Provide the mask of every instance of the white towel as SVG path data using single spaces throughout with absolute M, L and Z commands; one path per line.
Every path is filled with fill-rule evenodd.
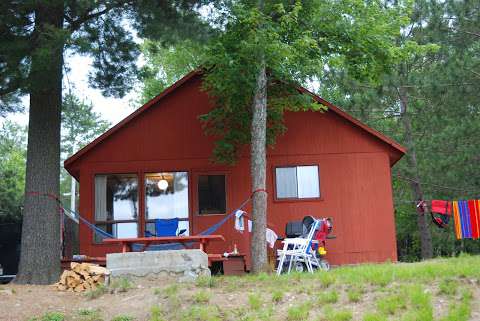
M 245 212 L 241 210 L 237 210 L 235 213 L 235 229 L 241 233 L 243 233 L 244 229 L 245 229 L 244 222 L 244 218 L 243 216 Z
M 247 224 L 248 222 L 248 232 L 252 232 L 252 224 L 253 224 L 251 220 L 248 220 Z
M 271 248 L 273 249 L 276 241 L 278 238 L 277 234 L 272 230 L 270 228 L 266 228 L 266 240 L 270 247 Z

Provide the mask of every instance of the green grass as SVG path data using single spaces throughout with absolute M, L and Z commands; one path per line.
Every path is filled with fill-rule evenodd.
M 441 321 L 466 321 L 470 319 L 471 313 L 471 307 L 470 307 L 472 299 L 472 295 L 470 291 L 464 290 L 462 293 L 460 302 L 451 303 L 447 315 L 442 318 Z
M 165 321 L 162 309 L 157 305 L 153 306 L 152 306 L 150 310 L 150 321 Z
M 135 319 L 133 317 L 126 315 L 118 315 L 111 319 L 111 321 L 134 321 Z
M 323 315 L 324 316 L 320 317 L 320 321 L 348 321 L 352 320 L 353 316 L 352 312 L 350 310 L 344 309 L 338 309 L 332 308 L 332 307 L 328 305 L 324 307 L 323 311 Z
M 447 295 L 448 296 L 452 296 L 456 295 L 458 287 L 458 281 L 448 278 L 447 279 L 441 280 L 439 284 L 439 294 Z
M 405 309 L 406 307 L 406 298 L 404 294 L 400 294 L 396 294 L 384 296 L 379 299 L 378 298 L 377 304 L 376 302 L 377 309 L 381 314 L 388 315 L 394 315 L 398 310 Z
M 184 312 L 180 319 L 176 319 L 174 320 L 191 321 L 193 320 L 198 321 L 221 321 L 221 314 L 216 306 L 208 305 L 193 305 Z
M 364 292 L 364 289 L 360 287 L 350 287 L 347 291 L 347 297 L 349 301 L 349 302 L 354 303 L 360 302 Z
M 280 290 L 274 290 L 272 293 L 272 302 L 277 303 L 281 302 L 284 296 L 284 291 Z
M 368 312 L 363 315 L 363 321 L 388 321 L 388 317 L 379 313 L 376 313 Z
M 336 279 L 334 274 L 325 272 L 320 272 L 316 274 L 316 277 L 317 281 L 321 286 L 323 288 L 327 288 L 333 284 L 334 284 Z
M 97 309 L 79 309 L 77 313 L 79 321 L 102 321 L 104 320 L 101 315 L 100 311 Z
M 169 283 L 153 288 L 147 289 L 147 293 L 157 295 L 149 306 L 142 306 L 142 297 L 132 293 L 132 301 L 136 301 L 142 310 L 132 310 L 127 313 L 133 316 L 149 314 L 147 320 L 154 321 L 181 320 L 206 321 L 226 320 L 257 321 L 289 320 L 346 321 L 352 320 L 354 311 L 355 320 L 372 321 L 433 321 L 435 311 L 436 321 L 466 321 L 470 319 L 474 305 L 480 298 L 476 295 L 480 277 L 480 256 L 462 256 L 456 258 L 436 259 L 417 263 L 381 264 L 370 264 L 337 268 L 328 272 L 320 271 L 313 274 L 307 273 L 295 273 L 279 276 L 266 274 L 250 275 L 243 277 L 199 277 L 194 284 Z M 57 321 L 61 320 L 84 321 L 100 321 L 102 317 L 99 312 L 84 310 L 83 315 L 77 314 L 56 317 L 55 312 L 31 319 L 35 321 Z M 108 300 L 112 299 L 121 306 L 123 296 L 109 295 Z M 118 280 L 117 288 L 129 288 L 125 281 Z M 96 298 L 105 291 L 100 289 L 99 294 L 86 294 Z M 107 316 L 103 310 L 104 321 L 110 321 L 112 316 Z M 84 306 L 98 306 L 97 302 L 91 302 Z M 441 313 L 436 311 L 438 304 L 442 304 Z M 222 304 L 226 299 L 229 304 Z
M 419 283 L 424 283 L 429 282 L 449 276 L 450 278 L 459 277 L 480 278 L 480 271 L 477 267 L 480 261 L 479 257 L 474 256 L 463 255 L 457 258 L 445 258 L 425 261 L 411 264 L 407 263 L 396 264 L 392 263 L 378 264 L 368 264 L 357 266 L 340 267 L 329 272 L 336 280 L 342 280 L 345 284 L 357 285 L 366 284 L 381 285 L 385 286 L 393 282 L 402 282 L 413 281 Z
M 321 304 L 329 304 L 336 303 L 338 300 L 339 296 L 337 291 L 335 290 L 331 290 L 327 291 L 324 291 L 319 294 L 318 298 L 318 302 Z
M 308 320 L 309 318 L 309 314 L 312 307 L 312 306 L 311 302 L 305 302 L 305 303 L 295 306 L 290 307 L 287 311 L 287 320 L 290 321 L 301 321 Z
M 65 316 L 63 313 L 57 312 L 48 312 L 39 317 L 35 317 L 28 320 L 31 321 L 63 321 L 65 320 Z
M 114 291 L 115 292 L 125 292 L 134 287 L 133 282 L 128 278 L 124 277 L 120 277 L 113 280 L 110 285 L 110 289 Z
M 402 317 L 401 320 L 404 321 L 413 321 L 417 320 L 426 321 L 433 321 L 433 308 L 431 302 L 431 296 L 422 286 L 418 285 L 413 285 L 411 286 L 405 287 L 404 292 L 408 297 L 409 302 L 407 303 L 408 309 Z
M 263 303 L 263 301 L 261 295 L 258 293 L 250 293 L 248 296 L 248 303 L 251 309 L 255 310 L 259 310 L 261 307 Z
M 179 287 L 178 285 L 174 283 L 175 284 L 170 285 L 163 289 L 163 291 L 159 289 L 155 289 L 154 293 L 158 295 L 163 293 L 166 298 L 170 298 L 176 296 L 179 291 Z
M 210 293 L 204 290 L 200 290 L 202 291 L 195 292 L 193 296 L 193 301 L 196 303 L 208 303 L 210 299 L 211 295 Z
M 100 297 L 104 294 L 108 292 L 108 290 L 103 284 L 99 284 L 95 289 L 85 292 L 85 296 L 90 299 L 92 300 Z
M 198 287 L 211 288 L 215 287 L 217 284 L 216 279 L 215 277 L 207 276 L 199 276 L 196 280 L 196 284 Z

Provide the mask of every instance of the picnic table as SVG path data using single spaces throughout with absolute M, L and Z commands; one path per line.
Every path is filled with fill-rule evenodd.
M 104 243 L 111 244 L 122 244 L 122 253 L 131 252 L 132 248 L 132 244 L 142 244 L 143 248 L 147 248 L 149 245 L 154 244 L 177 243 L 182 243 L 182 244 L 194 242 L 199 244 L 199 249 L 205 252 L 205 249 L 210 241 L 225 241 L 225 238 L 221 235 L 197 235 L 195 236 L 178 236 L 156 237 L 123 238 L 107 238 L 103 240 Z

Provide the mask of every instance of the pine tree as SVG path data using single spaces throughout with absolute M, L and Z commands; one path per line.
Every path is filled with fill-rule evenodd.
M 149 36 L 160 38 L 164 41 L 171 42 L 193 34 L 192 30 L 201 31 L 204 25 L 195 9 L 205 1 L 183 0 L 159 1 L 149 0 L 135 1 L 128 0 L 78 1 L 49 0 L 45 1 L 1 1 L 0 6 L 0 77 L 2 86 L 0 92 L 2 113 L 6 111 L 20 94 L 29 94 L 30 100 L 24 212 L 20 265 L 16 281 L 22 283 L 50 284 L 56 280 L 60 272 L 60 253 L 59 216 L 56 201 L 49 197 L 37 197 L 32 192 L 59 195 L 60 131 L 64 54 L 73 52 L 92 55 L 94 71 L 90 75 L 91 86 L 102 90 L 103 94 L 120 97 L 130 89 L 137 73 L 135 62 L 138 53 L 138 49 L 128 28 L 134 28 L 140 37 Z
M 416 0 L 409 26 L 397 41 L 407 48 L 412 42 L 424 45 L 422 50 L 414 50 L 401 58 L 389 72 L 383 75 L 379 86 L 368 86 L 354 80 L 340 69 L 330 71 L 324 79 L 324 96 L 330 97 L 366 123 L 395 138 L 409 148 L 406 157 L 395 166 L 393 173 L 397 220 L 397 234 L 399 257 L 405 260 L 413 260 L 439 255 L 456 254 L 463 243 L 455 243 L 452 230 L 441 230 L 429 226 L 430 215 L 418 215 L 415 205 L 418 199 L 457 199 L 478 197 L 479 177 L 475 159 L 476 151 L 471 139 L 479 129 L 479 99 L 475 71 L 480 59 L 475 53 L 480 40 L 473 33 L 480 28 L 478 16 L 480 8 L 473 3 L 452 1 L 436 2 Z
M 204 85 L 216 104 L 212 111 L 201 117 L 207 133 L 221 137 L 216 143 L 214 155 L 218 162 L 233 163 L 239 155 L 243 146 L 250 144 L 250 173 L 253 191 L 252 272 L 261 272 L 267 265 L 265 239 L 267 195 L 264 191 L 265 187 L 267 145 L 273 145 L 278 135 L 286 131 L 283 121 L 283 113 L 287 110 L 324 110 L 323 106 L 314 103 L 310 96 L 300 93 L 297 87 L 319 78 L 327 67 L 341 65 L 358 79 L 374 81 L 395 56 L 403 52 L 403 48 L 397 48 L 393 40 L 399 35 L 401 26 L 405 22 L 403 6 L 385 8 L 380 2 L 336 1 L 242 1 L 236 2 L 229 12 L 223 32 L 211 45 L 206 55 Z

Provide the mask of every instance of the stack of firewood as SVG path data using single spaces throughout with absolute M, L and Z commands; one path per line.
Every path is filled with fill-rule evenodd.
M 81 263 L 71 262 L 71 270 L 64 270 L 60 278 L 59 282 L 55 283 L 56 289 L 63 291 L 69 291 L 80 292 L 94 290 L 100 285 L 105 283 L 108 278 L 110 273 L 108 269 L 95 264 L 85 263 Z

